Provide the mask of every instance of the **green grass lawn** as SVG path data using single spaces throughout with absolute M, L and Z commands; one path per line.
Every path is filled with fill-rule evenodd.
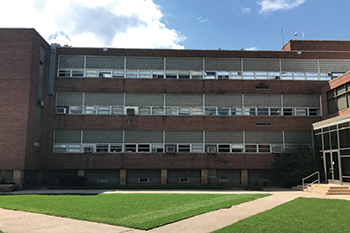
M 350 232 L 349 216 L 350 210 L 350 201 L 329 199 L 303 198 L 298 198 L 292 201 L 276 207 L 272 209 L 256 215 L 242 220 L 234 224 L 214 232 L 216 233 L 235 232 L 269 232 L 267 233 L 276 232 L 289 232 L 287 233 L 296 232 L 343 232 Z
M 227 208 L 234 205 L 267 196 L 270 194 L 100 194 L 98 195 L 8 195 L 0 196 L 0 208 L 26 211 L 90 221 L 99 222 L 115 225 L 141 229 L 149 229 L 179 220 L 207 212 L 223 208 Z

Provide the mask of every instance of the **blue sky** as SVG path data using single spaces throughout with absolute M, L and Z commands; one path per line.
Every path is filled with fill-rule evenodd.
M 218 1 L 208 0 L 155 0 L 155 3 L 159 4 L 164 15 L 164 21 L 166 25 L 181 32 L 187 38 L 182 43 L 187 49 L 222 49 L 235 50 L 253 48 L 261 50 L 279 50 L 282 46 L 282 34 L 281 30 L 283 27 L 284 43 L 291 39 L 303 39 L 303 31 L 305 40 L 350 40 L 350 32 L 349 27 L 350 19 L 348 15 L 350 8 L 350 1 L 336 0 L 332 1 L 320 0 L 311 0 L 299 1 L 266 1 L 278 6 L 280 2 L 292 5 L 295 2 L 295 8 L 286 9 L 286 5 L 281 4 L 282 8 L 276 7 L 274 9 L 272 4 L 270 10 L 266 8 L 266 12 L 262 12 L 262 7 L 260 3 L 265 1 L 251 0 L 222 0 Z
M 0 0 L 0 27 L 9 27 L 34 28 L 50 43 L 68 44 L 77 47 L 101 47 L 194 49 L 251 50 L 279 50 L 289 39 L 322 40 L 350 40 L 349 20 L 348 13 L 350 6 L 350 1 L 343 0 L 215 0 L 75 0 Z

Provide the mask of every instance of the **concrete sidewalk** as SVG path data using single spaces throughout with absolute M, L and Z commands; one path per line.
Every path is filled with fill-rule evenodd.
M 290 201 L 298 197 L 330 198 L 350 200 L 350 196 L 343 195 L 339 196 L 322 195 L 298 191 L 278 191 L 274 190 L 266 191 L 259 191 L 255 192 L 249 191 L 178 191 L 174 190 L 148 191 L 136 190 L 130 191 L 82 190 L 73 190 L 76 193 L 131 193 L 217 193 L 226 194 L 230 193 L 234 194 L 251 193 L 269 193 L 273 195 L 271 196 L 240 204 L 227 209 L 223 209 L 203 214 L 147 231 L 148 232 L 164 233 L 181 232 L 197 232 L 211 232 L 234 223 L 240 220 L 275 207 L 279 205 Z M 122 227 L 90 222 L 30 213 L 0 209 L 0 230 L 6 233 L 18 233 L 31 232 L 35 233 L 48 232 L 58 233 L 69 232 L 79 233 L 106 232 L 126 232 L 130 233 L 137 232 L 147 232 L 139 230 Z M 56 194 L 61 193 L 72 193 L 72 190 L 47 190 L 42 191 L 18 191 L 17 194 L 52 193 Z

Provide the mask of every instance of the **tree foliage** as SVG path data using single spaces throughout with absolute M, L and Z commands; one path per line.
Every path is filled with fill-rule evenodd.
M 275 180 L 286 186 L 293 186 L 301 183 L 301 179 L 309 175 L 315 171 L 315 165 L 314 158 L 312 150 L 309 145 L 294 145 L 287 148 L 285 152 L 280 156 L 275 158 L 273 165 L 272 170 Z

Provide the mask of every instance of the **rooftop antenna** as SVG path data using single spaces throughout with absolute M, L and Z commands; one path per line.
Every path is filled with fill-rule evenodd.
M 281 27 L 281 31 L 282 41 L 282 47 L 284 50 L 284 44 L 285 46 L 284 42 L 284 38 L 283 27 Z

